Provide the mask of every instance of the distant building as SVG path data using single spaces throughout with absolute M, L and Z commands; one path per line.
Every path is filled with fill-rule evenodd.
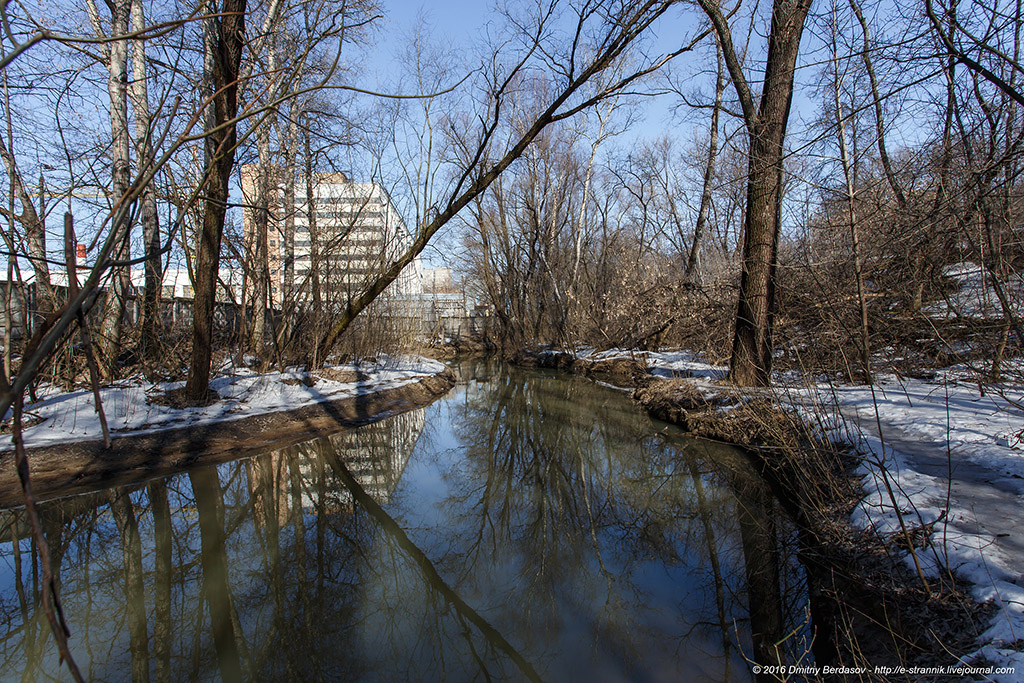
M 161 294 L 161 299 L 165 300 L 180 299 L 189 300 L 194 299 L 194 286 L 188 270 L 183 268 L 169 268 L 163 271 Z M 241 269 L 228 263 L 220 266 L 215 289 L 215 300 L 224 303 L 240 303 L 241 299 L 242 279 L 242 273 Z M 145 271 L 141 269 L 131 270 L 131 283 L 139 293 L 143 291 L 145 282 Z
M 423 269 L 422 273 L 423 285 L 423 292 L 426 294 L 443 293 L 461 293 L 462 290 L 454 287 L 450 268 L 442 267 L 443 268 Z
M 412 243 L 413 238 L 387 193 L 379 184 L 351 182 L 343 173 L 316 173 L 311 198 L 307 201 L 304 183 L 296 183 L 294 206 L 283 206 L 281 183 L 276 183 L 272 190 L 267 240 L 272 299 L 275 305 L 281 305 L 290 260 L 293 279 L 292 297 L 308 300 L 314 288 L 319 291 L 325 306 L 343 304 L 394 263 Z M 243 231 L 247 244 L 252 244 L 257 229 L 256 196 L 257 166 L 246 165 L 241 168 L 243 197 L 246 206 L 243 212 Z M 422 292 L 421 262 L 417 256 L 385 293 L 404 297 L 415 296 Z M 288 217 L 293 219 L 294 232 L 289 256 L 285 229 Z

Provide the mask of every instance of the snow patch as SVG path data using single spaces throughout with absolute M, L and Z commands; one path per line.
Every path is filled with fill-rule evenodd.
M 372 393 L 405 385 L 442 372 L 446 366 L 440 362 L 420 357 L 382 357 L 373 362 L 366 361 L 333 366 L 309 374 L 298 368 L 262 374 L 235 367 L 233 373 L 218 376 L 209 385 L 221 400 L 207 406 L 175 408 L 154 403 L 152 399 L 170 390 L 183 387 L 185 383 L 150 383 L 140 379 L 119 381 L 101 389 L 100 394 L 107 421 L 112 435 L 130 433 L 139 434 L 295 409 L 315 403 Z M 25 407 L 25 421 L 32 424 L 23 430 L 26 446 L 30 448 L 68 442 L 102 439 L 102 430 L 90 389 L 65 393 L 48 386 L 39 393 L 41 399 Z M 0 442 L 0 450 L 13 449 L 12 437 L 6 434 Z M 349 381 L 339 381 L 328 378 L 332 373 L 336 376 L 356 378 Z M 327 376 L 318 376 L 323 371 L 330 371 Z
M 645 365 L 649 373 L 657 377 L 668 378 L 693 378 L 713 380 L 724 379 L 728 371 L 727 367 L 710 364 L 699 354 L 684 350 L 642 351 L 619 349 L 612 349 L 600 352 L 586 351 L 579 352 L 579 357 L 595 361 L 601 361 L 625 359 L 635 360 Z
M 969 262 L 950 265 L 943 269 L 943 275 L 953 280 L 958 287 L 946 299 L 935 302 L 925 307 L 925 312 L 934 318 L 948 318 L 958 316 L 979 319 L 1004 317 L 1003 309 L 990 275 L 982 266 Z M 1011 310 L 1018 316 L 1024 314 L 1024 275 L 1014 274 L 1001 284 Z

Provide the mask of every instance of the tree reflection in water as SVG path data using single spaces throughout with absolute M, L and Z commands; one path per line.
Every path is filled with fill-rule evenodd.
M 470 679 L 747 680 L 755 651 L 760 662 L 794 661 L 805 652 L 805 589 L 791 551 L 793 532 L 778 519 L 772 499 L 734 451 L 686 439 L 644 417 L 622 393 L 582 379 L 479 363 L 460 365 L 461 383 L 450 395 L 427 408 L 271 453 L 140 485 L 72 498 L 41 506 L 60 576 L 76 659 L 90 680 L 271 679 L 465 680 Z M 0 679 L 59 676 L 56 651 L 33 597 L 39 568 L 20 511 L 0 516 L 0 551 L 4 556 L 0 603 L 6 627 L 0 635 Z

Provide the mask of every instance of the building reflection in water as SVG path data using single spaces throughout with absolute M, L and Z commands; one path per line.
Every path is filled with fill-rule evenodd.
M 800 624 L 807 603 L 785 524 L 775 524 L 775 507 L 737 455 L 663 434 L 624 396 L 586 381 L 483 364 L 462 364 L 457 390 L 429 407 L 272 453 L 143 484 L 42 505 L 42 517 L 56 558 L 74 653 L 87 678 L 94 680 L 248 679 L 501 680 L 585 678 L 589 680 L 749 679 L 747 657 L 796 632 L 782 649 L 804 648 Z M 33 599 L 39 569 L 21 512 L 0 518 L 0 609 L 7 627 L 0 631 L 0 680 L 59 677 L 56 652 L 44 618 Z M 778 658 L 793 661 L 801 652 L 782 651 Z
M 257 520 L 265 519 L 267 514 L 277 514 L 279 524 L 286 524 L 292 514 L 353 513 L 354 507 L 351 492 L 345 488 L 324 490 L 324 464 L 319 456 L 326 452 L 336 454 L 346 465 L 360 485 L 380 504 L 387 505 L 399 481 L 425 425 L 425 409 L 398 414 L 355 430 L 329 435 L 318 440 L 277 451 L 247 461 L 249 489 L 255 501 Z

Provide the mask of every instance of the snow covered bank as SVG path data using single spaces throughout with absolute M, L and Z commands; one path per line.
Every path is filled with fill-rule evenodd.
M 151 409 L 138 404 L 133 423 L 144 425 L 136 430 L 120 430 L 109 448 L 98 438 L 87 440 L 68 438 L 29 450 L 33 489 L 40 500 L 101 490 L 120 484 L 135 484 L 201 464 L 213 464 L 278 450 L 404 411 L 421 407 L 447 392 L 456 383 L 454 374 L 439 363 L 408 360 L 380 366 L 358 366 L 359 373 L 351 369 L 329 368 L 300 379 L 297 373 L 262 375 L 259 382 L 249 373 L 224 382 L 230 386 L 229 399 L 220 402 L 236 409 L 213 406 L 178 410 L 157 406 Z M 12 449 L 0 453 L 0 510 L 23 502 Z M 180 420 L 164 419 L 156 428 L 143 422 L 142 414 L 177 415 Z
M 916 552 L 927 575 L 937 576 L 948 569 L 973 583 L 972 596 L 980 602 L 992 602 L 999 610 L 980 639 L 983 647 L 963 658 L 963 662 L 987 661 L 998 667 L 1014 667 L 1015 674 L 996 674 L 994 681 L 1024 681 L 1024 653 L 1018 651 L 1024 638 L 1024 527 L 1021 523 L 1024 510 L 1024 388 L 1019 386 L 981 387 L 958 369 L 949 369 L 930 381 L 883 377 L 874 388 L 862 386 L 818 386 L 809 391 L 790 390 L 790 400 L 811 399 L 833 414 L 827 428 L 834 439 L 854 445 L 865 457 L 859 469 L 866 495 L 853 514 L 854 523 L 889 535 L 900 530 L 898 517 L 886 488 L 886 478 L 895 492 L 895 502 L 909 527 L 931 526 L 929 541 Z M 906 563 L 914 561 L 906 552 Z
M 536 352 L 525 352 L 520 361 L 531 359 L 544 366 L 568 369 L 575 365 L 585 370 L 601 372 L 602 366 L 610 368 L 617 364 L 629 363 L 634 365 L 644 373 L 659 378 L 689 378 L 713 380 L 723 379 L 727 373 L 727 367 L 708 363 L 698 354 L 684 350 L 643 351 L 616 348 L 603 351 L 596 351 L 591 348 L 583 347 L 572 351 L 546 349 Z
M 646 366 L 648 373 L 656 377 L 667 378 L 698 378 L 714 380 L 722 379 L 727 375 L 728 367 L 715 365 L 705 362 L 699 354 L 683 350 L 643 351 L 632 351 L 620 349 L 613 349 L 601 352 L 584 352 L 581 357 L 597 362 L 624 359 L 634 359 Z
M 152 384 L 140 379 L 126 380 L 100 390 L 101 400 L 112 436 L 145 434 L 157 431 L 239 419 L 272 412 L 292 410 L 315 403 L 363 395 L 401 386 L 444 371 L 446 367 L 439 361 L 417 358 L 383 358 L 378 362 L 351 363 L 306 373 L 296 369 L 260 374 L 244 369 L 223 368 L 220 375 L 211 381 L 211 388 L 221 399 L 207 406 L 176 408 L 161 404 L 161 397 L 169 391 L 183 387 L 184 382 Z M 51 388 L 40 393 L 40 401 L 25 406 L 25 443 L 28 448 L 102 439 L 102 433 L 91 390 L 62 393 Z M 7 433 L 0 442 L 0 451 L 13 449 L 12 437 Z
M 1004 314 L 1002 304 L 993 282 L 992 275 L 981 266 L 970 262 L 963 262 L 946 267 L 942 274 L 954 283 L 954 290 L 943 299 L 926 306 L 925 312 L 936 319 L 959 317 L 978 319 L 1001 318 Z M 1024 278 L 1019 274 L 1014 274 L 1000 284 L 1010 310 L 1017 316 L 1024 314 Z

